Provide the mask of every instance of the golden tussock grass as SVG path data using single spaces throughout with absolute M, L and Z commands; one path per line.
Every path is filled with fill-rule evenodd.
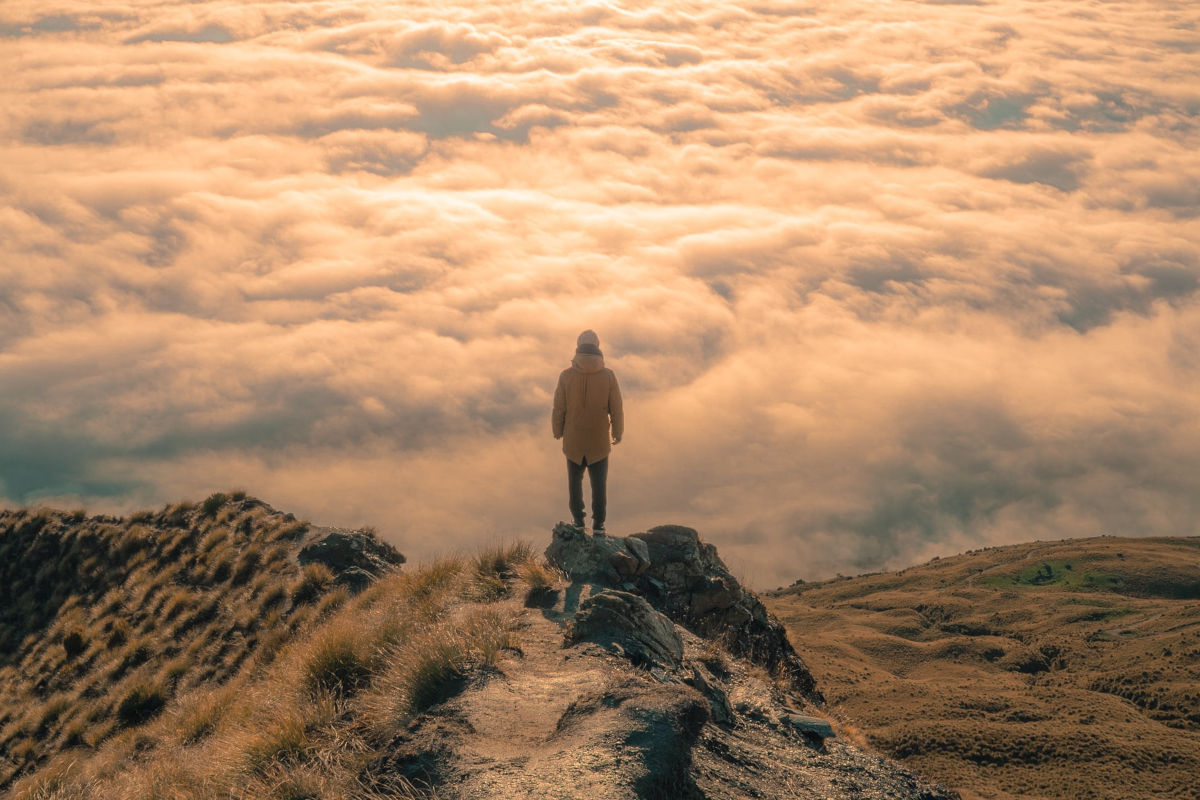
M 170 680 L 162 665 L 154 674 L 131 676 L 122 696 L 131 698 L 126 714 L 132 717 L 164 698 L 164 709 L 133 729 L 115 731 L 91 753 L 78 753 L 70 763 L 57 761 L 14 784 L 12 798 L 122 798 L 325 798 L 329 800 L 432 797 L 398 778 L 375 775 L 372 765 L 383 747 L 416 715 L 447 699 L 515 644 L 514 620 L 493 602 L 553 581 L 553 575 L 536 563 L 528 544 L 496 546 L 473 557 L 457 556 L 438 560 L 414 571 L 384 575 L 355 597 L 338 587 L 286 617 L 276 607 L 258 620 L 257 654 L 223 684 L 203 683 L 169 698 Z M 314 570 L 291 579 L 326 584 L 329 576 Z M 184 657 L 203 658 L 210 650 L 197 648 Z M 252 582 L 243 589 L 253 597 Z M 259 585 L 265 595 L 275 589 Z
M 316 601 L 329 587 L 333 581 L 333 574 L 325 565 L 317 563 L 305 565 L 300 575 L 291 585 L 290 593 L 293 603 L 300 604 L 307 604 Z
M 93 748 L 123 729 L 145 727 L 178 692 L 230 678 L 259 644 L 255 632 L 264 618 L 257 594 L 270 598 L 268 614 L 282 632 L 276 648 L 311 620 L 310 611 L 288 602 L 289 588 L 301 572 L 289 555 L 300 543 L 269 544 L 284 551 L 274 570 L 260 576 L 249 566 L 260 562 L 271 532 L 298 522 L 256 501 L 241 502 L 235 493 L 208 504 L 217 511 L 206 517 L 197 504 L 183 503 L 122 518 L 21 509 L 0 512 L 0 709 L 20 710 L 0 714 L 0 792 L 21 775 L 48 765 L 55 753 L 73 748 Z M 235 580 L 239 568 L 255 578 L 254 591 Z M 323 608 L 336 608 L 337 597 Z
M 191 692 L 174 704 L 165 717 L 164 728 L 164 735 L 185 745 L 195 744 L 215 732 L 222 719 L 234 706 L 237 700 L 239 684 L 235 682 L 212 688 L 203 687 Z

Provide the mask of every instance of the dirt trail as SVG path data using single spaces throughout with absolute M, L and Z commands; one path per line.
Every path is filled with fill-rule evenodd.
M 1143 626 L 1164 616 L 1164 611 L 1151 615 L 1140 620 L 1129 624 L 1101 630 L 1100 634 L 1113 637 L 1123 637 L 1127 634 L 1130 634 Z
M 677 679 L 666 682 L 595 645 L 586 642 L 565 648 L 562 628 L 570 617 L 562 595 L 551 609 L 526 609 L 510 600 L 509 609 L 517 615 L 520 653 L 500 660 L 495 672 L 446 705 L 455 720 L 450 748 L 454 754 L 451 779 L 439 787 L 439 798 L 537 800 L 549 797 L 588 800 L 630 800 L 659 794 L 664 779 L 682 791 L 680 798 L 696 797 L 688 768 L 697 730 L 707 717 L 707 700 Z M 596 588 L 564 593 L 570 610 Z M 446 727 L 434 734 L 445 737 Z
M 564 648 L 559 621 L 549 619 L 539 610 L 521 609 L 519 635 L 522 653 L 505 659 L 499 665 L 499 673 L 473 691 L 462 712 L 476 735 L 466 738 L 462 752 L 463 766 L 470 774 L 467 796 L 568 797 L 563 787 L 569 785 L 582 796 L 602 798 L 629 796 L 623 793 L 611 794 L 613 779 L 604 776 L 605 760 L 576 749 L 573 742 L 555 736 L 557 724 L 572 703 L 582 695 L 601 692 L 607 683 L 603 660 Z

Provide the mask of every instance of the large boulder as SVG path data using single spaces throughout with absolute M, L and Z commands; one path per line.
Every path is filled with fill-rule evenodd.
M 566 632 L 565 639 L 568 644 L 591 641 L 628 658 L 635 666 L 677 668 L 681 664 L 683 656 L 683 643 L 671 620 L 654 609 L 644 598 L 627 592 L 607 589 L 592 595 L 582 602 Z
M 592 536 L 566 523 L 559 522 L 554 528 L 551 543 L 545 552 L 547 559 L 564 572 L 574 581 L 598 583 L 604 585 L 618 586 L 631 577 L 643 573 L 648 566 L 649 552 L 644 542 L 631 541 L 629 537 Z
M 360 591 L 374 578 L 406 562 L 405 557 L 389 544 L 380 541 L 371 533 L 359 530 L 321 529 L 314 531 L 318 538 L 301 549 L 297 556 L 300 564 L 320 563 L 329 568 L 339 585 L 345 585 L 353 591 Z

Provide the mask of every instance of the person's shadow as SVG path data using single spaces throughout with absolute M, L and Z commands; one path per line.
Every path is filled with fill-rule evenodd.
M 540 606 L 541 612 L 545 618 L 563 627 L 573 618 L 578 608 L 583 589 L 591 584 L 575 580 L 564 590 L 561 611 L 558 607 L 558 590 L 549 589 L 535 604 Z M 593 586 L 593 591 L 597 587 Z

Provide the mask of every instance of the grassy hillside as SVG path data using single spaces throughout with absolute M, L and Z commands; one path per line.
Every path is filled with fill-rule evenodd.
M 307 612 L 308 630 L 237 670 L 227 682 L 199 682 L 192 689 L 179 687 L 157 716 L 132 730 L 113 726 L 101 740 L 65 751 L 13 785 L 9 796 L 18 800 L 96 800 L 157 800 L 161 798 L 344 799 L 426 797 L 385 761 L 390 744 L 416 714 L 457 692 L 473 672 L 494 662 L 502 650 L 512 646 L 511 619 L 496 602 L 546 585 L 551 578 L 522 544 L 460 558 L 445 559 L 414 571 L 385 575 L 357 596 L 327 595 Z
M 296 557 L 310 526 L 241 493 L 214 495 L 201 504 L 184 503 L 123 518 L 27 509 L 0 512 L 0 791 L 64 751 L 79 759 L 121 736 L 126 740 L 170 706 L 173 698 L 197 688 L 221 685 L 249 665 L 259 669 L 270 662 L 296 632 L 306 628 L 347 600 L 346 590 L 332 585 L 332 573 L 321 564 L 298 565 Z
M 973 798 L 1085 798 L 1195 798 L 1200 779 L 1200 539 L 1104 538 L 985 549 L 895 572 L 795 585 L 763 599 L 786 624 L 834 710 L 861 729 L 872 745 Z

